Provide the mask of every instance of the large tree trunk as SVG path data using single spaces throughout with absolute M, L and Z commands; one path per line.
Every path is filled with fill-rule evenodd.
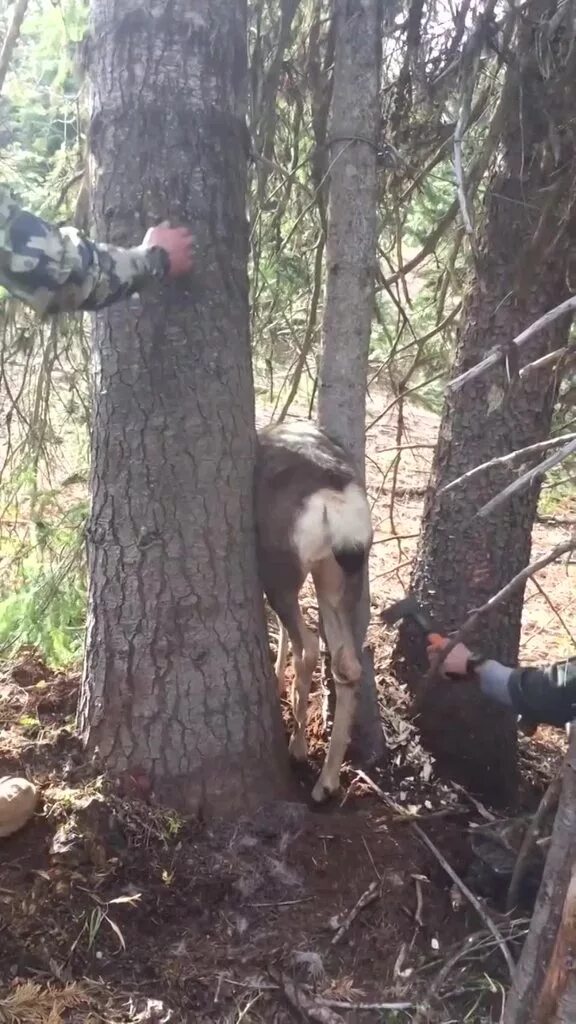
M 327 277 L 319 387 L 318 414 L 319 424 L 351 453 L 360 472 L 364 474 L 366 398 L 368 362 L 373 304 L 377 211 L 377 172 L 376 155 L 379 121 L 379 89 L 381 54 L 380 0 L 336 0 L 336 42 L 330 135 L 330 182 L 327 243 Z M 369 763 L 383 756 L 384 746 L 371 651 L 363 651 L 363 674 L 353 736 L 356 756 Z M 370 614 L 368 580 L 366 576 L 362 604 L 358 611 L 357 631 L 359 639 L 364 637 Z
M 576 959 L 576 731 L 573 727 L 569 751 L 564 767 L 562 791 L 544 874 L 530 928 L 507 1003 L 503 1024 L 573 1024 L 576 1019 L 576 973 L 574 966 Z
M 92 510 L 89 537 L 90 590 L 87 650 L 79 720 L 88 750 L 97 750 L 108 768 L 152 784 L 156 797 L 188 811 L 232 812 L 278 794 L 286 780 L 287 762 L 278 702 L 271 674 L 253 540 L 252 484 L 255 434 L 248 319 L 245 98 L 246 80 L 245 4 L 232 0 L 156 0 L 137 8 L 128 0 L 92 0 L 89 54 L 92 89 L 91 154 L 95 167 L 93 211 L 98 236 L 123 245 L 135 241 L 149 224 L 165 219 L 193 225 L 198 262 L 191 282 L 160 287 L 97 317 L 94 335 L 94 419 L 92 445 Z
M 454 369 L 455 375 L 475 364 L 494 344 L 506 344 L 532 321 L 567 297 L 566 275 L 570 245 L 567 228 L 574 152 L 573 136 L 560 128 L 571 118 L 576 98 L 576 81 L 573 55 L 565 66 L 558 57 L 545 81 L 538 63 L 535 21 L 527 19 L 521 28 L 517 47 L 518 63 L 509 64 L 504 89 L 505 121 L 498 167 L 488 186 L 475 280 L 466 298 Z M 486 519 L 476 519 L 477 509 L 511 479 L 510 469 L 492 469 L 447 494 L 438 493 L 447 484 L 482 462 L 549 437 L 556 385 L 548 371 L 532 373 L 517 381 L 507 393 L 506 370 L 502 367 L 466 385 L 445 403 L 426 504 L 418 557 L 413 579 L 414 590 L 448 630 L 459 626 L 469 610 L 480 605 L 529 562 L 532 529 L 538 498 L 538 488 L 521 494 Z M 405 629 L 400 646 L 408 664 L 407 679 L 420 698 L 420 725 L 434 753 L 466 782 L 491 797 L 512 796 L 515 787 L 516 733 L 513 715 L 483 699 L 472 687 L 420 686 L 423 667 Z M 517 659 L 524 591 L 518 589 L 508 603 L 484 618 L 473 644 L 509 664 Z M 526 362 L 565 343 L 568 327 L 565 319 L 538 335 L 521 351 Z M 536 19 L 550 6 L 541 0 L 532 4 L 530 19 Z

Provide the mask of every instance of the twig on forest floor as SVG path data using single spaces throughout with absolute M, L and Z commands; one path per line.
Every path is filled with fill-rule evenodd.
M 409 812 L 404 808 L 394 802 L 378 785 L 371 777 L 361 770 L 357 770 L 355 773 L 356 778 L 360 779 L 367 784 L 396 815 L 403 818 L 409 818 Z
M 346 914 L 341 922 L 337 923 L 337 929 L 333 937 L 330 942 L 330 946 L 335 946 L 343 937 L 347 932 L 358 915 L 361 911 L 379 898 L 381 894 L 380 881 L 372 881 L 369 886 L 362 894 L 352 909 Z
M 273 968 L 268 968 L 269 977 L 276 983 L 277 990 L 284 995 L 285 1000 L 291 1009 L 296 1010 L 303 1019 L 318 1024 L 344 1024 L 343 1018 L 327 1005 L 320 1002 L 305 993 L 301 987 L 296 985 L 286 974 Z
M 421 884 L 422 880 L 429 881 L 423 877 L 425 876 L 413 875 L 412 877 L 415 883 L 416 893 L 416 908 L 414 914 L 414 918 L 418 927 L 421 928 L 424 926 L 423 913 L 423 903 L 422 886 Z
M 515 967 L 514 962 L 504 938 L 499 929 L 485 908 L 457 874 L 443 855 L 416 822 L 410 822 L 409 827 L 434 855 L 445 871 L 472 905 L 494 937 L 502 953 L 512 978 Z M 379 796 L 387 806 L 394 805 L 381 788 L 364 773 L 357 772 Z
M 494 937 L 503 955 L 512 979 L 515 969 L 515 965 L 505 940 L 498 927 L 478 899 L 460 878 L 443 855 L 420 827 L 416 824 L 411 824 L 411 829 L 433 854 L 446 872 L 474 908 Z
M 333 1009 L 342 1009 L 350 1012 L 374 1010 L 408 1010 L 414 1008 L 415 1004 L 408 1002 L 351 1002 L 320 996 L 316 996 L 314 1001 L 316 1009 L 328 1008 Z M 256 977 L 248 981 L 241 981 L 225 976 L 224 981 L 230 985 L 248 989 L 273 992 L 281 990 L 288 996 L 284 987 L 279 980 L 267 981 L 260 977 Z M 292 982 L 290 986 L 290 994 L 308 1001 L 308 996 Z M 286 976 L 273 968 L 268 971 L 269 976 L 274 979 L 281 977 L 286 981 Z M 301 1003 L 291 1003 L 292 1006 L 303 1014 L 308 1008 Z M 308 1009 L 308 1018 L 315 1021 L 318 1017 L 311 1017 Z M 335 1014 L 332 1016 L 340 1021 L 340 1017 Z
M 452 970 L 458 961 L 464 956 L 475 948 L 475 943 L 486 934 L 483 930 L 466 937 L 463 944 L 444 964 L 433 980 L 423 1000 L 419 1002 L 417 1012 L 413 1020 L 413 1024 L 426 1024 L 429 1018 L 429 1012 L 433 1001 L 437 996 Z
M 352 1003 L 341 1000 L 329 999 L 319 997 L 318 1002 L 323 1006 L 346 1010 L 350 1012 L 377 1010 L 391 1010 L 396 1011 L 413 1009 L 414 1004 L 409 1002 L 360 1002 Z
M 379 881 L 382 882 L 382 877 L 377 867 L 372 854 L 366 840 L 364 836 L 362 836 L 362 841 L 365 848 L 375 874 Z
M 489 822 L 492 823 L 499 819 L 487 809 L 478 799 L 474 797 L 462 786 L 455 782 L 451 783 L 452 788 L 463 795 L 476 809 L 481 816 L 482 817 Z
M 402 814 L 394 815 L 392 820 L 399 823 L 408 823 L 412 821 L 428 821 L 440 819 L 454 815 L 461 815 L 470 813 L 468 808 L 461 804 L 455 804 L 434 811 L 416 812 L 404 811 Z

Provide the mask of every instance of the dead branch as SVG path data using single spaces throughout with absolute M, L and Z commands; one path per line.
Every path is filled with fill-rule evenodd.
M 469 208 L 465 182 L 462 155 L 462 146 L 465 133 L 470 122 L 471 103 L 480 60 L 480 50 L 478 50 L 472 60 L 472 67 L 463 66 L 462 83 L 462 98 L 454 133 L 453 146 L 453 163 L 459 207 L 465 231 L 468 236 L 473 256 L 477 254 L 477 249 L 472 220 Z
M 318 1024 L 344 1024 L 343 1018 L 327 1005 L 308 995 L 284 973 L 269 967 L 268 973 L 283 995 L 290 1008 L 297 1011 L 301 1018 Z
M 330 945 L 334 946 L 339 942 L 349 929 L 354 920 L 363 909 L 380 897 L 380 883 L 374 880 L 362 894 L 355 905 L 345 916 L 343 920 L 339 925 L 335 934 L 331 940 Z
M 496 924 L 477 898 L 459 877 L 443 855 L 420 827 L 416 824 L 411 824 L 411 829 L 433 854 L 446 872 L 474 908 L 494 937 L 500 949 L 505 960 L 511 977 L 513 976 L 515 968 L 514 962 L 505 940 Z
M 501 950 L 509 970 L 511 978 L 514 972 L 515 965 L 505 940 L 496 924 L 476 897 L 460 878 L 448 862 L 422 829 L 415 822 L 411 822 L 409 827 L 414 833 L 428 848 L 434 855 L 445 871 L 478 913 L 482 920 L 493 936 Z M 398 813 L 398 807 L 370 777 L 363 772 L 355 773 L 368 784 L 386 805 Z M 405 818 L 409 816 L 409 812 L 404 811 Z
M 410 814 L 407 810 L 394 802 L 378 785 L 371 777 L 361 770 L 356 770 L 356 778 L 360 779 L 368 785 L 379 797 L 398 817 L 409 818 Z
M 497 820 L 496 816 L 487 810 L 483 803 L 471 795 L 464 787 L 457 783 L 451 782 L 452 788 L 461 793 L 476 809 L 482 818 L 493 824 Z
M 278 417 L 277 422 L 280 423 L 284 421 L 297 394 L 305 364 L 312 348 L 313 342 L 316 335 L 318 312 L 322 280 L 322 270 L 325 240 L 324 232 L 322 230 L 315 247 L 314 268 L 314 281 L 304 338 L 297 359 L 292 378 L 288 395 Z
M 425 997 L 418 1005 L 416 1016 L 414 1017 L 413 1024 L 426 1024 L 430 1017 L 430 1008 L 434 1000 L 444 984 L 455 965 L 467 954 L 474 950 L 479 939 L 481 939 L 485 934 L 484 930 L 478 932 L 466 937 L 463 944 L 444 964 L 434 979 L 427 992 Z
M 483 605 L 471 611 L 468 617 L 461 627 L 449 640 L 445 647 L 436 652 L 432 660 L 429 675 L 434 674 L 438 670 L 454 647 L 460 642 L 473 630 L 481 616 L 489 612 L 494 608 L 508 599 L 513 592 L 536 573 L 564 555 L 576 549 L 576 532 L 568 540 L 559 544 L 539 559 L 525 567 Z
M 563 358 L 569 352 L 571 347 L 565 346 L 541 357 L 528 364 L 521 369 L 519 373 L 520 378 L 526 377 L 532 372 L 545 367 L 549 365 L 553 365 Z
M 443 487 L 437 494 L 440 495 L 451 491 L 461 484 L 466 483 L 484 471 L 495 466 L 504 465 L 520 457 L 547 450 L 547 449 L 569 441 L 576 440 L 576 433 L 563 435 L 516 450 L 503 456 L 497 457 L 481 464 L 470 470 Z
M 396 445 L 381 449 L 376 449 L 377 454 L 382 454 L 392 452 L 426 449 L 435 449 L 436 445 L 427 443 L 418 443 L 414 444 Z
M 414 539 L 420 535 L 417 533 L 411 533 L 413 534 L 401 535 L 395 535 L 385 538 L 377 540 L 373 542 L 373 546 L 393 542 L 401 541 L 409 539 Z
M 560 611 L 541 585 L 535 578 L 531 578 L 531 582 L 535 587 L 546 602 L 563 628 L 576 650 L 576 637 L 572 632 Z
M 515 481 L 500 492 L 477 512 L 477 516 L 483 518 L 487 516 L 514 494 L 532 485 L 535 481 L 543 476 L 551 469 L 562 462 L 576 451 L 576 438 L 574 438 L 557 452 L 545 459 L 537 466 L 522 475 Z
M 401 394 L 395 397 L 388 405 L 383 412 L 374 418 L 368 425 L 366 429 L 366 434 L 379 422 L 386 417 L 389 412 L 400 402 L 405 400 L 411 394 L 423 389 L 441 378 L 443 374 L 439 373 L 424 381 L 407 389 Z
M 513 871 L 507 895 L 506 904 L 507 911 L 513 910 L 516 905 L 520 886 L 526 871 L 526 865 L 538 837 L 543 822 L 547 814 L 554 809 L 558 802 L 562 784 L 562 777 L 561 772 L 549 785 L 528 827 L 522 842 Z
M 3 42 L 2 48 L 0 52 L 0 93 L 1 91 L 8 71 L 10 66 L 11 59 L 19 38 L 21 26 L 25 15 L 28 4 L 28 0 L 16 0 L 9 27 Z
M 544 329 L 563 315 L 572 314 L 576 308 L 576 296 L 572 296 L 540 317 L 527 328 L 513 339 L 510 344 L 519 348 L 538 332 Z M 455 392 L 468 382 L 482 375 L 491 367 L 497 365 L 506 358 L 507 348 L 498 346 L 489 353 L 482 361 L 449 382 L 446 389 L 450 393 Z
M 381 1002 L 369 1003 L 365 1002 L 357 1003 L 353 1003 L 339 1000 L 319 998 L 317 1001 L 320 1005 L 330 1007 L 352 1011 L 389 1010 L 407 1010 L 413 1008 L 415 1004 L 408 1002 Z

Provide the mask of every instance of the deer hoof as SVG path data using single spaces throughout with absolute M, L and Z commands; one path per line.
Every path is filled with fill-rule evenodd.
M 317 804 L 325 803 L 335 795 L 338 793 L 339 788 L 338 783 L 335 788 L 334 788 L 322 780 L 321 776 L 312 790 L 312 800 Z
M 289 743 L 289 755 L 295 760 L 299 762 L 306 762 L 308 754 L 306 738 L 304 734 L 294 733 L 291 737 Z

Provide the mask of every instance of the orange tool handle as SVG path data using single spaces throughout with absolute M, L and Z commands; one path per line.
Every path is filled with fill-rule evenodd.
M 427 639 L 429 647 L 430 646 L 435 650 L 440 650 L 444 648 L 448 642 L 446 638 L 439 634 L 435 633 L 429 633 Z

